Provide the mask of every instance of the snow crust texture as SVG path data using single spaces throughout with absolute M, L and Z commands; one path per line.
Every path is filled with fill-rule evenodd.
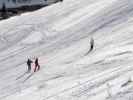
M 21 16 L 16 16 L 6 20 L 0 22 L 0 100 L 132 100 L 133 98 L 133 0 L 64 0 L 64 1 L 47 7 L 34 12 L 22 14 Z M 27 70 L 26 62 L 28 58 L 34 59 L 35 57 L 39 57 L 39 61 L 41 68 L 38 72 L 34 73 L 25 73 Z M 90 41 L 93 37 L 94 41 L 94 47 L 92 51 L 88 53 L 90 46 Z

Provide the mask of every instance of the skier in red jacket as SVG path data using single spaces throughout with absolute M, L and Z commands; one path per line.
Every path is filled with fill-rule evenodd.
M 36 72 L 36 70 L 40 70 L 40 66 L 38 62 L 38 58 L 36 58 L 35 61 L 35 67 L 34 72 Z

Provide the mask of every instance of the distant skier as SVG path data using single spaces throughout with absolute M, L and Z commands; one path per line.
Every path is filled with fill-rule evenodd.
M 35 67 L 34 72 L 36 72 L 36 70 L 40 70 L 40 66 L 38 62 L 38 58 L 36 58 L 35 61 Z
M 33 61 L 29 59 L 27 60 L 28 72 L 32 71 L 31 70 L 31 63 L 33 63 Z
M 88 51 L 92 51 L 94 48 L 94 40 L 95 39 L 91 38 L 90 45 L 90 50 Z
M 95 39 L 91 38 L 90 43 L 90 49 L 89 50 L 86 54 L 86 55 L 90 53 L 94 48 L 94 40 Z

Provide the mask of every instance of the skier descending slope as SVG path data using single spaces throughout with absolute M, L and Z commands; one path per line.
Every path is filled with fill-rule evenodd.
M 91 38 L 90 43 L 90 48 L 89 51 L 84 55 L 88 55 L 94 48 L 94 40 L 95 39 Z
M 94 46 L 94 39 L 92 38 L 91 37 L 90 46 L 91 44 L 89 52 L 91 52 L 93 50 Z
M 40 71 L 40 66 L 38 60 L 38 58 L 36 58 L 34 63 L 35 65 L 34 72 L 38 71 L 39 69 Z M 32 73 L 28 75 L 23 81 L 23 83 L 27 81 L 28 79 L 34 75 L 34 73 Z
M 36 70 L 40 70 L 40 66 L 38 62 L 38 58 L 36 58 L 35 61 L 35 67 L 34 72 L 36 72 Z
M 33 61 L 29 59 L 27 61 L 28 71 L 26 72 L 30 72 L 31 70 L 31 63 L 33 63 Z
M 17 80 L 22 78 L 23 76 L 24 80 L 21 82 L 23 83 L 27 81 L 27 80 L 35 74 L 33 73 L 39 70 L 40 70 L 40 66 L 38 62 L 38 58 L 36 58 L 34 63 L 35 65 L 34 72 L 27 74 L 26 75 L 27 72 L 26 72 L 15 79 Z M 33 63 L 33 61 L 29 59 L 27 61 L 28 68 L 28 72 L 30 72 L 31 70 L 31 63 Z M 24 76 L 25 76 L 25 77 L 24 78 Z

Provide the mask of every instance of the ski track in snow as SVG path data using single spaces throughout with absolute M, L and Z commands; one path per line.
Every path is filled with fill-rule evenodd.
M 20 16 L 16 16 L 6 20 L 0 22 L 0 46 L 1 44 L 0 51 L 0 100 L 25 100 L 29 100 L 34 98 L 36 100 L 99 100 L 100 97 L 103 100 L 114 100 L 114 98 L 119 99 L 120 94 L 125 93 L 125 96 L 127 96 L 126 91 L 131 90 L 133 86 L 132 81 L 133 70 L 132 55 L 133 49 L 132 45 L 133 41 L 132 40 L 133 36 L 132 31 L 133 1 L 127 0 L 71 0 L 65 0 L 61 3 L 58 3 L 31 13 L 27 13 Z M 27 69 L 26 68 L 26 61 L 28 57 L 34 58 L 35 57 L 39 57 L 39 61 L 41 66 L 41 70 L 33 74 L 27 74 L 23 75 Z M 90 44 L 89 43 L 91 37 L 93 37 L 95 43 L 94 50 L 85 56 L 85 55 L 89 49 Z M 39 38 L 35 40 L 37 33 Z

